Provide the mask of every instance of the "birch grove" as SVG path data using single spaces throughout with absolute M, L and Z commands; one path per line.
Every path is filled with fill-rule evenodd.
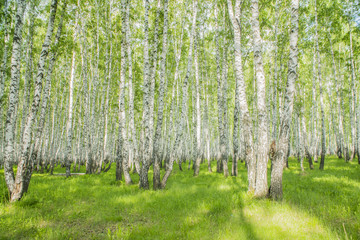
M 276 200 L 283 199 L 283 173 L 294 169 L 285 169 L 297 157 L 297 168 L 302 172 L 328 169 L 326 159 L 333 154 L 340 161 L 351 162 L 360 157 L 359 51 L 358 2 L 350 0 L 339 3 L 330 1 L 285 1 L 273 0 L 268 3 L 256 0 L 249 1 L 231 0 L 224 1 L 196 0 L 173 1 L 165 0 L 139 0 L 81 1 L 49 0 L 43 1 L 5 0 L 1 8 L 0 65 L 0 165 L 3 169 L 10 202 L 20 200 L 28 190 L 33 172 L 71 177 L 75 175 L 112 174 L 116 184 L 138 185 L 140 189 L 161 190 L 173 186 L 172 172 L 190 172 L 195 181 L 205 175 L 221 174 L 225 178 L 241 178 L 239 172 L 244 169 L 248 193 L 256 198 L 270 198 Z

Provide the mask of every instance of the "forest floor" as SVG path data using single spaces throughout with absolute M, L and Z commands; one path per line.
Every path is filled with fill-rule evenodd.
M 204 163 L 199 177 L 194 178 L 191 170 L 179 171 L 176 165 L 165 190 L 159 191 L 147 191 L 139 190 L 138 185 L 125 186 L 123 182 L 115 182 L 115 164 L 109 172 L 98 175 L 73 176 L 67 180 L 64 176 L 51 176 L 47 174 L 34 174 L 28 192 L 21 201 L 10 205 L 7 201 L 7 191 L 4 181 L 3 170 L 0 170 L 0 239 L 360 239 L 360 166 L 355 162 L 347 163 L 334 157 L 327 157 L 324 171 L 318 170 L 318 163 L 315 164 L 315 170 L 309 170 L 306 163 L 305 173 L 301 173 L 297 160 L 291 159 L 289 164 L 290 168 L 285 170 L 283 179 L 284 201 L 274 202 L 267 199 L 259 200 L 253 199 L 247 192 L 246 170 L 243 164 L 240 165 L 239 177 L 229 177 L 225 180 L 222 174 L 208 173 Z M 64 173 L 64 169 L 57 168 L 55 173 Z M 139 178 L 133 174 L 132 177 L 136 184 Z M 213 161 L 213 171 L 217 165 Z

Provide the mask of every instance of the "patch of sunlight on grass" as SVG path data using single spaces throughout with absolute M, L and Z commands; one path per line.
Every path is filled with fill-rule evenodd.
M 360 183 L 357 181 L 350 179 L 349 178 L 345 176 L 346 177 L 327 176 L 324 176 L 322 177 L 315 177 L 314 176 L 313 181 L 321 183 L 327 183 L 325 184 L 331 183 L 335 184 L 343 188 L 343 187 L 347 188 L 352 191 L 354 187 L 355 189 L 356 187 L 359 191 L 360 189 Z
M 305 213 L 290 206 L 285 203 L 276 204 L 268 204 L 266 203 L 244 208 L 244 215 L 252 225 L 256 225 L 255 234 L 261 239 L 323 239 L 324 235 L 328 239 L 336 239 L 335 235 L 318 221 L 315 217 L 312 217 Z
M 231 189 L 231 186 L 223 184 L 222 184 L 218 186 L 218 189 L 221 190 L 226 190 L 226 191 Z

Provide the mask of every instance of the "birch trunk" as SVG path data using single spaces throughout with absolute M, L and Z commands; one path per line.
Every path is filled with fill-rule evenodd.
M 48 71 L 46 77 L 46 81 L 42 100 L 41 105 L 40 114 L 37 126 L 35 133 L 35 142 L 32 152 L 31 150 L 31 155 L 30 164 L 34 164 L 38 162 L 38 166 L 37 170 L 39 170 L 39 162 L 37 160 L 40 154 L 41 148 L 41 143 L 43 136 L 43 131 L 45 123 L 45 119 L 47 112 L 48 105 L 48 101 L 50 97 L 52 75 L 55 63 L 57 53 L 53 51 L 50 55 L 49 60 Z M 64 11 L 59 24 L 57 33 L 53 45 L 53 49 L 57 49 L 61 34 L 63 21 Z M 27 178 L 29 178 L 27 184 L 29 183 L 31 177 L 32 169 L 28 174 Z M 27 186 L 26 184 L 25 191 L 27 191 Z M 64 6 L 64 10 L 65 9 L 66 6 Z
M 205 100 L 204 113 L 204 132 L 206 147 L 205 159 L 207 160 L 208 166 L 208 172 L 212 172 L 211 164 L 210 147 L 210 140 L 211 134 L 209 130 L 209 108 L 208 97 L 206 93 L 206 91 L 204 91 Z M 205 88 L 208 89 L 208 87 Z
M 97 151 L 96 150 L 98 146 L 97 142 L 96 131 L 96 113 L 97 109 L 96 104 L 98 90 L 99 80 L 99 61 L 100 55 L 99 57 L 100 52 L 99 37 L 99 23 L 100 19 L 99 13 L 100 9 L 99 1 L 97 0 L 95 1 L 96 15 L 96 21 L 94 45 L 96 46 L 91 46 L 91 49 L 94 49 L 95 51 L 94 55 L 95 59 L 93 64 L 91 64 L 93 55 L 91 55 L 90 61 L 90 65 L 93 69 L 91 80 L 91 88 L 92 92 L 89 99 L 90 101 L 90 115 L 89 136 L 89 140 L 91 143 L 90 153 L 91 159 L 91 165 L 88 165 L 89 169 L 86 171 L 89 173 L 94 173 L 96 170 L 96 165 L 98 164 L 96 155 Z M 92 70 L 91 67 L 90 71 Z
M 141 157 L 142 161 L 142 165 L 140 173 L 139 187 L 143 189 L 149 189 L 148 172 L 150 165 L 151 154 L 150 143 L 152 135 L 150 124 L 150 106 L 151 102 L 150 100 L 151 82 L 155 79 L 150 79 L 150 75 L 149 44 L 149 32 L 148 28 L 149 28 L 148 24 L 149 18 L 149 9 L 150 5 L 149 0 L 145 0 L 145 11 L 144 34 L 144 62 L 143 85 L 143 122 L 142 126 L 144 130 L 144 138 L 142 142 L 142 155 Z
M 179 95 L 178 90 L 179 68 L 182 49 L 183 44 L 184 28 L 185 27 L 182 27 L 181 33 L 180 42 L 177 46 L 175 59 L 176 65 L 175 69 L 173 86 L 172 97 L 170 112 L 169 117 L 170 115 L 170 124 L 169 128 L 173 133 L 171 137 L 171 144 L 170 149 L 172 149 L 174 145 L 174 142 L 176 138 L 176 130 L 174 127 L 177 117 L 178 113 L 178 109 L 179 101 L 178 99 Z M 184 19 L 182 22 L 182 26 L 185 26 L 184 25 Z M 165 164 L 165 167 L 168 162 L 168 160 Z M 176 96 L 175 98 L 175 94 L 176 92 Z M 168 154 L 171 155 L 171 153 Z M 177 43 L 176 41 L 175 44 Z
M 328 144 L 329 154 L 332 155 L 334 154 L 333 147 L 334 146 L 332 143 L 331 130 L 333 130 L 333 132 L 335 135 L 336 139 L 338 139 L 337 132 L 337 131 L 335 128 L 334 111 L 334 107 L 332 101 L 333 97 L 332 96 L 332 92 L 329 85 L 328 90 L 329 104 L 330 108 L 329 111 L 330 113 L 328 123 L 329 121 L 329 127 L 328 136 L 329 140 Z
M 167 43 L 168 21 L 168 0 L 164 0 L 164 18 L 163 41 L 163 46 L 160 65 L 160 84 L 159 88 L 158 107 L 157 122 L 155 135 L 154 142 L 154 148 L 153 155 L 154 159 L 153 174 L 153 186 L 154 190 L 161 188 L 160 181 L 160 162 L 162 161 L 161 156 L 161 148 L 160 144 L 162 127 L 163 123 L 164 107 L 164 100 L 166 88 L 165 89 L 166 75 L 166 64 L 167 50 L 168 48 Z
M 248 188 L 249 192 L 255 191 L 255 160 L 256 162 L 254 149 L 252 129 L 252 125 L 246 97 L 246 87 L 242 67 L 241 39 L 241 28 L 240 24 L 241 8 L 241 0 L 236 0 L 235 7 L 235 17 L 233 14 L 233 10 L 232 3 L 228 0 L 229 14 L 234 30 L 234 37 L 235 59 L 235 67 L 236 85 L 237 83 L 236 91 L 236 95 L 238 95 L 238 103 L 240 107 L 241 119 L 243 126 L 245 142 L 245 159 L 247 164 L 248 178 Z
M 297 126 L 299 146 L 298 145 L 299 150 L 300 166 L 301 171 L 303 172 L 304 170 L 303 162 L 304 158 L 304 147 L 303 143 L 304 143 L 302 140 L 304 136 L 302 136 L 302 133 L 301 128 L 302 130 L 301 124 L 302 124 L 300 120 L 301 119 L 300 112 L 298 112 L 297 117 Z
M 74 159 L 73 170 L 75 173 L 77 165 L 78 163 L 78 168 L 81 164 L 81 157 L 82 155 L 80 151 L 80 147 L 81 135 L 82 134 L 81 129 L 82 124 L 81 122 L 82 104 L 81 105 L 82 100 L 82 96 L 79 96 L 81 92 L 80 90 L 77 97 L 76 105 L 79 106 L 78 112 L 77 123 L 78 121 L 77 130 L 77 141 L 75 141 L 75 145 L 77 145 L 76 154 L 77 157 Z M 77 122 L 75 121 L 76 117 L 74 117 L 74 122 Z M 65 156 L 66 158 L 66 153 Z
M 32 77 L 33 72 L 32 68 L 33 62 L 33 44 L 34 22 L 34 11 L 35 5 L 33 1 L 30 1 L 30 5 L 29 16 L 30 20 L 27 40 L 28 44 L 27 48 L 26 65 L 25 81 L 24 86 L 23 105 L 23 109 L 21 125 L 21 129 L 20 138 L 22 138 L 24 129 L 24 124 L 26 120 L 26 117 L 28 113 L 30 101 L 30 94 L 32 83 L 33 78 Z
M 102 159 L 98 173 L 102 170 L 102 164 L 107 158 L 107 149 L 108 135 L 109 103 L 109 97 L 110 87 L 112 72 L 112 21 L 111 23 L 112 15 L 112 0 L 110 0 L 109 6 L 108 29 L 108 38 L 109 50 L 107 49 L 108 53 L 107 51 L 108 56 L 106 64 L 106 74 L 105 78 L 104 87 L 106 87 L 105 101 L 104 106 L 104 129 L 103 148 L 103 154 L 101 159 Z M 105 162 L 104 167 L 104 169 L 106 164 Z
M 86 166 L 86 174 L 91 174 L 92 172 L 93 158 L 92 160 L 91 148 L 90 125 L 90 100 L 89 96 L 88 77 L 88 69 L 87 65 L 88 65 L 87 55 L 88 53 L 87 46 L 86 27 L 87 21 L 86 19 L 82 19 L 83 27 L 82 32 L 83 30 L 82 38 L 83 36 L 82 52 L 81 56 L 82 62 L 82 76 L 83 84 L 84 106 L 85 110 L 84 115 L 84 129 L 83 140 L 85 148 L 84 147 Z
M 239 97 L 240 87 L 240 78 L 239 74 L 243 73 L 238 72 L 235 66 L 235 76 L 236 80 L 235 97 L 234 118 L 233 141 L 233 160 L 232 175 L 237 177 L 238 171 L 237 163 L 239 159 L 240 149 L 239 145 L 240 141 L 238 135 L 240 127 L 240 101 Z M 241 42 L 241 32 L 240 19 L 241 13 L 240 4 L 240 0 L 237 0 L 235 4 L 235 14 L 234 12 L 231 0 L 228 0 L 228 9 L 229 15 L 233 29 L 234 33 L 234 38 L 235 58 L 237 57 Z
M 228 156 L 229 150 L 228 131 L 227 98 L 227 86 L 228 68 L 227 55 L 227 51 L 228 51 L 226 38 L 224 36 L 224 40 L 223 61 L 222 60 L 223 64 L 222 91 L 222 97 L 221 101 L 222 115 L 223 113 L 222 119 L 223 127 L 222 125 L 222 130 L 223 130 L 220 144 L 221 146 L 221 162 L 223 170 L 224 176 L 228 178 Z
M 320 52 L 319 48 L 318 31 L 317 9 L 317 4 L 316 6 L 317 1 L 315 0 L 315 20 L 316 26 L 315 31 L 316 51 L 316 55 L 318 66 L 318 77 L 319 81 L 320 99 L 321 120 L 321 158 L 320 165 L 319 169 L 322 170 L 324 169 L 324 165 L 326 150 L 325 121 L 324 112 L 323 93 L 322 80 L 321 65 Z
M 252 0 L 251 6 L 252 10 L 252 23 L 253 37 L 254 45 L 253 43 L 254 53 L 254 61 L 256 73 L 257 93 L 257 102 L 258 124 L 258 141 L 256 168 L 256 180 L 255 191 L 254 193 L 256 197 L 264 197 L 268 194 L 267 174 L 268 152 L 267 127 L 268 128 L 266 108 L 266 98 L 265 94 L 266 90 L 265 75 L 263 67 L 262 50 L 262 40 L 260 35 L 259 12 L 258 0 Z
M 331 36 L 329 32 L 329 39 L 331 51 L 332 59 L 333 75 L 334 83 L 336 91 L 337 115 L 338 113 L 338 127 L 334 129 L 336 129 L 336 134 L 335 132 L 336 138 L 336 143 L 337 147 L 336 152 L 338 158 L 342 158 L 343 150 L 342 141 L 343 143 L 343 134 L 344 132 L 342 124 L 342 120 L 341 103 L 339 91 L 339 86 L 336 69 L 335 58 L 332 42 Z
M 128 41 L 127 39 L 128 47 L 127 52 L 128 56 L 129 76 L 128 83 L 129 81 L 129 90 L 128 88 L 129 94 L 129 114 L 130 122 L 129 120 L 130 134 L 131 137 L 130 142 L 130 146 L 129 146 L 132 150 L 132 161 L 133 161 L 135 165 L 135 169 L 137 173 L 140 173 L 140 165 L 138 157 L 138 151 L 137 147 L 138 143 L 137 142 L 136 131 L 134 115 L 134 102 L 133 81 L 133 72 L 132 57 L 131 36 L 130 25 L 131 24 L 127 24 L 127 34 L 126 34 Z M 129 12 L 130 4 L 128 4 L 127 9 L 127 22 L 129 23 Z
M 200 96 L 199 75 L 199 62 L 198 45 L 198 41 L 197 37 L 195 37 L 194 49 L 194 53 L 195 77 L 195 112 L 196 110 L 195 117 L 196 121 L 195 122 L 195 141 L 196 143 L 194 147 L 195 153 L 194 157 L 195 157 L 194 173 L 194 177 L 199 175 L 201 161 L 201 157 L 200 153 L 201 149 L 201 122 L 200 101 Z M 196 36 L 196 32 L 195 35 Z
M 7 57 L 8 52 L 10 36 L 10 32 L 8 29 L 9 24 L 10 26 L 9 17 L 9 13 L 8 8 L 9 0 L 5 0 L 4 2 L 4 6 L 3 15 L 4 13 L 3 20 L 3 27 L 4 39 L 3 54 L 0 72 L 0 105 L 1 123 L 2 125 L 3 115 L 2 116 L 3 108 L 3 104 L 4 86 L 6 77 L 7 63 L 8 55 Z M 25 5 L 25 1 L 19 1 L 18 3 L 19 5 L 23 4 Z M 21 10 L 21 11 L 25 11 L 24 10 L 20 8 L 25 8 L 25 6 L 20 6 L 20 7 L 17 8 Z M 33 19 L 31 16 L 29 21 L 33 21 L 31 19 Z M 22 18 L 23 16 L 23 12 L 20 17 Z M 21 29 L 23 23 L 21 21 Z M 19 43 L 21 44 L 21 38 Z M 18 21 L 15 25 L 17 26 Z M 28 28 L 31 29 L 31 26 Z M 19 16 L 18 13 L 17 16 Z
M 61 115 L 60 115 L 64 100 L 64 98 L 60 99 L 60 93 L 58 92 L 56 93 L 55 102 L 57 102 L 61 100 L 60 106 L 57 104 L 56 103 L 53 109 L 53 126 L 51 144 L 51 154 L 53 155 L 50 161 L 50 174 L 53 175 L 53 171 L 55 163 L 55 157 L 56 142 L 58 135 L 59 122 L 60 122 Z M 62 83 L 60 80 L 59 89 L 61 89 L 63 93 L 65 90 L 63 86 L 62 87 Z M 55 116 L 57 116 L 56 119 L 55 121 Z
M 277 90 L 278 86 L 278 63 L 277 59 L 278 55 L 278 38 L 279 12 L 279 2 L 280 1 L 276 0 L 275 7 L 275 47 L 274 68 L 274 72 L 273 93 L 273 97 L 272 101 L 273 105 L 272 126 L 272 140 L 276 142 L 277 138 L 278 130 L 278 108 L 277 104 L 278 92 Z
M 211 153 L 210 155 L 211 148 L 210 150 L 211 142 L 210 144 L 211 139 L 211 135 L 209 117 L 209 92 L 209 84 L 208 69 L 207 65 L 205 48 L 204 39 L 203 41 L 203 52 L 205 75 L 205 87 L 203 88 L 205 100 L 204 103 L 204 116 L 203 120 L 204 122 L 203 127 L 204 125 L 204 136 L 206 145 L 205 156 L 206 161 L 207 159 L 208 167 L 208 172 L 212 173 L 211 162 Z
M 353 160 L 355 156 L 357 151 L 356 136 L 356 126 L 355 126 L 357 121 L 356 118 L 356 100 L 355 75 L 355 71 L 353 51 L 353 44 L 352 35 L 351 24 L 349 20 L 349 23 L 350 51 L 351 80 L 350 87 L 351 85 L 350 106 L 350 118 L 351 130 L 350 132 L 352 144 L 351 149 L 350 161 L 352 161 Z M 351 15 L 352 13 L 352 2 L 351 4 Z
M 272 163 L 271 180 L 270 193 L 270 197 L 275 200 L 282 199 L 282 184 L 283 166 L 286 159 L 289 145 L 289 141 L 290 127 L 293 108 L 294 97 L 295 87 L 295 83 L 297 79 L 298 55 L 298 49 L 297 44 L 298 40 L 299 18 L 299 0 L 292 0 L 291 5 L 291 21 L 290 44 L 290 50 L 288 68 L 288 77 L 286 89 L 284 107 L 283 112 L 281 116 L 281 121 L 280 132 L 277 150 L 275 154 L 275 158 Z
M 217 13 L 218 9 L 216 8 L 215 10 L 216 26 L 215 45 L 216 43 L 216 61 L 217 83 L 217 95 L 218 117 L 218 125 L 220 149 L 219 148 L 220 157 L 218 157 L 217 164 L 217 171 L 219 174 L 222 170 L 222 155 L 225 151 L 225 146 L 222 146 L 222 139 L 224 130 L 223 127 L 224 127 L 223 120 L 223 112 L 224 110 L 222 104 L 222 100 L 223 98 L 222 93 L 222 89 L 223 83 L 222 85 L 221 67 L 220 50 L 219 35 L 220 31 L 218 25 L 218 15 Z
M 312 159 L 309 148 L 308 143 L 306 124 L 304 113 L 305 109 L 305 107 L 303 103 L 301 110 L 303 112 L 301 113 L 302 133 L 302 144 L 304 148 L 303 151 L 305 152 L 305 156 L 307 157 L 309 163 L 309 167 L 312 171 L 313 167 L 314 169 Z M 304 100 L 305 98 L 305 91 L 304 93 Z
M 118 159 L 117 161 L 122 163 L 123 172 L 126 184 L 133 184 L 129 173 L 128 162 L 128 145 L 126 133 L 126 128 L 125 123 L 126 119 L 125 110 L 125 84 L 127 64 L 126 54 L 127 50 L 127 42 L 126 31 L 128 22 L 127 21 L 127 5 L 129 4 L 129 0 L 121 0 L 122 25 L 121 29 L 122 33 L 121 46 L 121 62 L 120 81 L 120 85 L 119 108 L 119 132 Z
M 184 125 L 187 114 L 187 107 L 186 107 L 188 99 L 188 83 L 190 76 L 190 72 L 192 68 L 193 58 L 193 51 L 195 31 L 196 27 L 197 11 L 197 7 L 198 3 L 197 0 L 193 0 L 193 11 L 192 28 L 190 38 L 190 43 L 188 57 L 188 61 L 186 74 L 183 83 L 182 89 L 183 93 L 182 100 L 182 106 L 180 119 L 180 123 L 178 126 L 176 138 L 175 143 L 171 152 L 169 163 L 164 176 L 161 181 L 161 189 L 165 188 L 168 179 L 172 171 L 177 151 L 185 129 Z
M 159 27 L 161 0 L 157 0 L 157 8 L 155 21 L 154 40 L 154 41 L 150 48 L 151 50 L 151 55 L 150 59 L 153 63 L 150 63 L 149 74 L 151 83 L 150 85 L 149 106 L 150 107 L 149 114 L 149 130 L 150 134 L 149 149 L 151 155 L 150 160 L 150 162 L 153 157 L 154 137 L 154 111 L 155 93 L 156 75 L 158 59 L 158 51 L 157 53 L 159 42 Z
M 73 93 L 74 89 L 73 84 L 74 86 L 76 59 L 76 55 L 75 46 L 74 46 L 72 51 L 71 72 L 69 84 L 69 96 L 68 115 L 66 133 L 67 137 L 66 138 L 65 162 L 66 172 L 66 177 L 70 177 L 71 156 L 72 152 L 72 133 L 73 129 L 72 129 L 73 107 Z M 75 45 L 76 43 L 77 38 L 77 34 L 78 18 L 79 12 L 77 12 L 76 15 L 76 22 L 74 28 L 74 32 L 73 41 Z M 79 0 L 78 2 L 78 8 L 79 6 Z
M 316 72 L 316 54 L 314 50 L 313 67 L 313 79 L 312 84 L 313 82 L 312 89 L 312 106 L 311 125 L 311 140 L 312 152 L 314 159 L 314 163 L 318 162 L 317 159 L 317 112 L 317 107 L 316 96 L 317 98 L 316 89 L 316 83 L 317 79 Z
M 23 26 L 23 19 L 26 2 L 25 0 L 18 0 L 15 22 L 12 53 L 11 62 L 11 78 L 8 104 L 7 117 L 5 125 L 5 136 L 4 140 L 5 144 L 4 155 L 4 171 L 5 181 L 7 185 L 10 195 L 12 196 L 15 189 L 15 183 L 13 167 L 13 162 L 14 146 L 16 115 L 15 109 L 17 108 L 19 96 L 19 88 L 21 61 L 22 30 Z
M 50 13 L 47 31 L 38 63 L 38 70 L 35 84 L 35 88 L 33 100 L 30 112 L 29 111 L 24 129 L 24 133 L 22 141 L 22 145 L 21 154 L 20 160 L 18 164 L 17 173 L 15 181 L 14 188 L 11 194 L 11 201 L 16 201 L 20 200 L 23 195 L 27 190 L 31 176 L 32 170 L 32 163 L 29 158 L 31 141 L 31 133 L 32 127 L 35 121 L 36 115 L 38 111 L 40 103 L 42 88 L 42 82 L 44 77 L 45 71 L 45 65 L 48 54 L 51 41 L 51 37 L 53 32 L 54 26 L 55 17 L 57 8 L 57 0 L 52 0 L 50 9 Z

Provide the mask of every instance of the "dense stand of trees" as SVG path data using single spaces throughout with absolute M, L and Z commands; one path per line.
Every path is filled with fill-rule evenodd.
M 153 189 L 164 189 L 175 164 L 182 170 L 185 162 L 198 177 L 201 164 L 207 164 L 208 171 L 212 173 L 212 163 L 225 177 L 238 175 L 238 168 L 247 167 L 248 190 L 256 197 L 282 198 L 282 175 L 290 155 L 299 158 L 299 168 L 304 171 L 306 158 L 312 170 L 320 157 L 319 170 L 326 168 L 325 154 L 335 154 L 346 162 L 359 159 L 360 123 L 359 82 L 356 69 L 359 62 L 359 4 L 357 0 L 287 1 L 195 0 L 174 1 L 162 0 L 115 0 L 103 1 L 47 0 L 1 0 L 0 52 L 1 56 L 0 93 L 0 164 L 3 168 L 11 202 L 19 200 L 28 189 L 33 171 L 53 173 L 54 166 L 60 165 L 65 168 L 67 178 L 85 164 L 87 174 L 106 172 L 115 164 L 117 181 L 124 179 L 125 184 L 133 184 L 132 173 L 140 175 L 139 188 L 150 189 L 149 170 L 153 168 Z M 268 163 L 270 159 L 271 182 L 268 187 Z

